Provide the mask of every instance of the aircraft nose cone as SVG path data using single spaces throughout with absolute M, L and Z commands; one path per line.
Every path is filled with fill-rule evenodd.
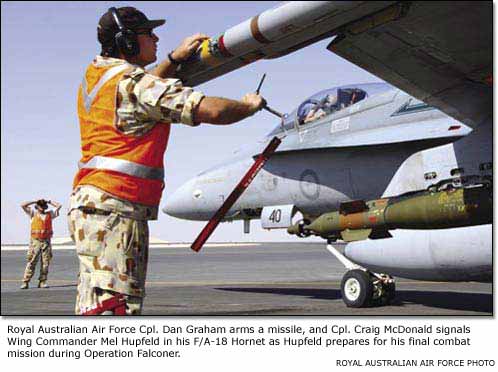
M 177 190 L 168 196 L 167 196 L 165 205 L 163 208 L 163 212 L 173 217 L 182 218 L 186 218 L 190 213 L 191 202 L 188 188 L 186 186 L 182 186 Z
M 226 166 L 219 166 L 209 171 L 206 171 L 188 181 L 170 195 L 166 194 L 165 203 L 162 211 L 171 216 L 182 219 L 194 221 L 207 221 L 214 215 L 232 189 L 236 180 L 240 179 L 241 172 L 247 167 L 241 168 L 239 162 L 234 165 Z
M 173 217 L 189 220 L 200 220 L 209 219 L 213 212 L 212 211 L 213 206 L 208 203 L 212 200 L 209 197 L 209 192 L 197 184 L 196 179 L 192 179 L 171 194 L 166 196 L 165 205 L 162 210 L 165 213 Z

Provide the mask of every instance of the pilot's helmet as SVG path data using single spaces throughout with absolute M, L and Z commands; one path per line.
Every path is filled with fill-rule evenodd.
M 326 97 L 326 104 L 330 106 L 335 105 L 337 102 L 337 95 L 335 94 L 328 94 Z

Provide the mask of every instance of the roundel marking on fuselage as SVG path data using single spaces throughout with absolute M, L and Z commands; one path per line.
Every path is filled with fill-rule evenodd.
M 312 200 L 318 200 L 320 193 L 320 187 L 319 178 L 316 172 L 311 169 L 306 169 L 301 173 L 299 185 L 301 192 L 307 199 Z

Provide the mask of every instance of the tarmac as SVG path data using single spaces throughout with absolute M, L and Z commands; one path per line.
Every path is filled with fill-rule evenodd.
M 340 282 L 346 270 L 326 249 L 325 244 L 313 243 L 240 243 L 204 247 L 200 253 L 193 253 L 187 246 L 164 245 L 150 248 L 147 284 L 143 315 L 182 316 L 407 316 L 493 316 L 492 283 L 446 283 L 413 281 L 399 278 L 396 282 L 397 294 L 393 303 L 387 306 L 358 309 L 347 308 L 341 299 Z M 19 289 L 25 264 L 26 251 L 19 247 L 12 250 L 1 249 L 1 316 L 22 316 L 73 315 L 78 263 L 74 248 L 56 249 L 49 273 L 49 289 L 37 289 L 37 272 L 27 290 Z

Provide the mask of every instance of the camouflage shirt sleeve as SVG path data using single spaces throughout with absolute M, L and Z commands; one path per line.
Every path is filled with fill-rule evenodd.
M 118 86 L 118 99 L 119 105 L 117 111 L 119 119 L 116 124 L 117 128 L 127 135 L 143 135 L 153 128 L 157 122 L 182 123 L 191 126 L 199 125 L 194 120 L 194 111 L 204 95 L 199 92 L 195 92 L 191 87 L 184 87 L 181 81 L 177 79 L 162 79 L 147 73 L 143 68 L 138 67 L 124 75 Z

